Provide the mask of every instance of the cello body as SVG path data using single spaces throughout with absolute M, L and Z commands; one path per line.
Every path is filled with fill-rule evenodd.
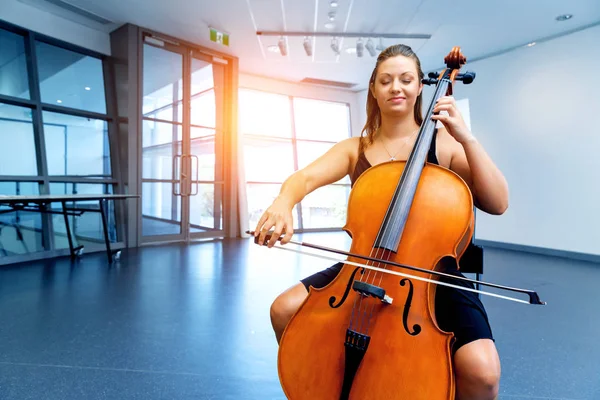
M 453 334 L 441 331 L 434 320 L 435 284 L 414 280 L 401 286 L 402 278 L 389 274 L 379 274 L 374 282 L 393 299 L 392 304 L 385 304 L 375 298 L 363 299 L 363 308 L 370 314 L 369 329 L 370 342 L 353 380 L 348 398 L 354 400 L 377 399 L 404 399 L 419 400 L 454 399 L 455 386 L 451 358 L 451 346 Z M 305 301 L 291 319 L 283 334 L 279 349 L 278 366 L 280 381 L 287 397 L 292 400 L 317 399 L 340 399 L 346 370 L 346 335 L 353 312 L 356 313 L 354 296 L 350 296 L 337 308 L 330 306 L 330 297 L 335 296 L 335 306 L 344 294 L 355 270 L 357 279 L 361 272 L 359 267 L 345 265 L 337 277 L 327 286 L 321 289 L 311 288 Z M 470 241 L 473 230 L 473 202 L 469 188 L 459 176 L 452 172 L 436 165 L 426 165 L 423 171 L 397 253 L 390 256 L 388 260 L 429 269 L 435 269 L 445 256 L 459 258 Z M 356 182 L 348 200 L 348 219 L 344 228 L 352 237 L 351 253 L 369 255 L 387 208 L 378 205 L 389 205 L 405 165 L 405 161 L 394 161 L 377 165 L 364 172 Z M 420 326 L 421 331 L 413 336 L 415 323 Z M 412 297 L 407 304 L 412 285 Z M 408 305 L 408 312 L 405 320 L 404 313 Z M 421 272 L 416 274 L 430 278 Z
M 320 289 L 311 288 L 304 302 L 292 317 L 282 335 L 278 356 L 278 372 L 283 391 L 290 400 L 351 400 L 384 399 L 389 400 L 454 400 L 455 390 L 451 347 L 454 334 L 440 330 L 435 317 L 435 284 L 346 264 L 330 284 Z M 352 238 L 350 254 L 368 256 L 380 260 L 370 265 L 385 269 L 400 270 L 397 266 L 387 265 L 386 261 L 422 268 L 412 276 L 436 279 L 429 271 L 440 270 L 449 256 L 457 262 L 471 240 L 474 226 L 473 198 L 468 186 L 457 174 L 445 168 L 425 163 L 435 126 L 431 117 L 436 100 L 450 92 L 453 79 L 472 80 L 473 75 L 458 75 L 458 69 L 466 60 L 456 46 L 446 58 L 448 69 L 429 83 L 436 83 L 436 89 L 408 161 L 390 161 L 371 167 L 358 178 L 349 196 L 345 230 Z M 347 261 L 361 262 L 358 258 L 350 256 Z

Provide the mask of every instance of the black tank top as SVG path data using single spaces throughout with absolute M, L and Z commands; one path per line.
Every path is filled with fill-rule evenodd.
M 372 166 L 365 156 L 364 152 L 360 152 L 358 159 L 352 174 L 351 175 L 351 186 L 353 186 L 355 182 L 359 177 L 362 173 Z M 435 128 L 430 147 L 428 151 L 427 160 L 428 163 L 439 165 L 439 163 L 436 154 L 436 144 L 437 128 Z

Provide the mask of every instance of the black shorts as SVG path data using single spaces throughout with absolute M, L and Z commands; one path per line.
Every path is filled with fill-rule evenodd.
M 436 291 L 435 308 L 437 321 L 440 328 L 447 332 L 454 332 L 455 340 L 453 347 L 453 353 L 463 345 L 479 339 L 487 339 L 494 340 L 486 311 L 482 303 L 476 293 L 457 289 L 442 285 L 438 285 Z M 305 278 L 301 280 L 307 290 L 310 286 L 321 288 L 330 283 L 339 273 L 344 264 L 338 263 L 330 267 Z M 473 284 L 469 282 L 440 277 L 440 281 L 475 289 Z M 463 277 L 465 276 L 455 268 L 447 268 L 443 272 Z

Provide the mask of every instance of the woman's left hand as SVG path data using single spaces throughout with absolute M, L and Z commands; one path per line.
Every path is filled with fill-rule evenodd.
M 438 100 L 433 111 L 438 113 L 445 110 L 449 115 L 443 114 L 432 115 L 432 120 L 439 120 L 444 125 L 446 129 L 459 143 L 463 144 L 474 138 L 465 123 L 461 113 L 456 105 L 455 99 L 451 96 L 444 96 Z

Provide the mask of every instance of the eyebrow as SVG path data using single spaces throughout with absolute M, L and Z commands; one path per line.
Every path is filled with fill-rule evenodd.
M 401 76 L 407 74 L 416 74 L 412 71 L 406 71 L 400 74 Z M 386 75 L 390 76 L 393 74 L 386 72 L 381 72 L 380 75 Z

